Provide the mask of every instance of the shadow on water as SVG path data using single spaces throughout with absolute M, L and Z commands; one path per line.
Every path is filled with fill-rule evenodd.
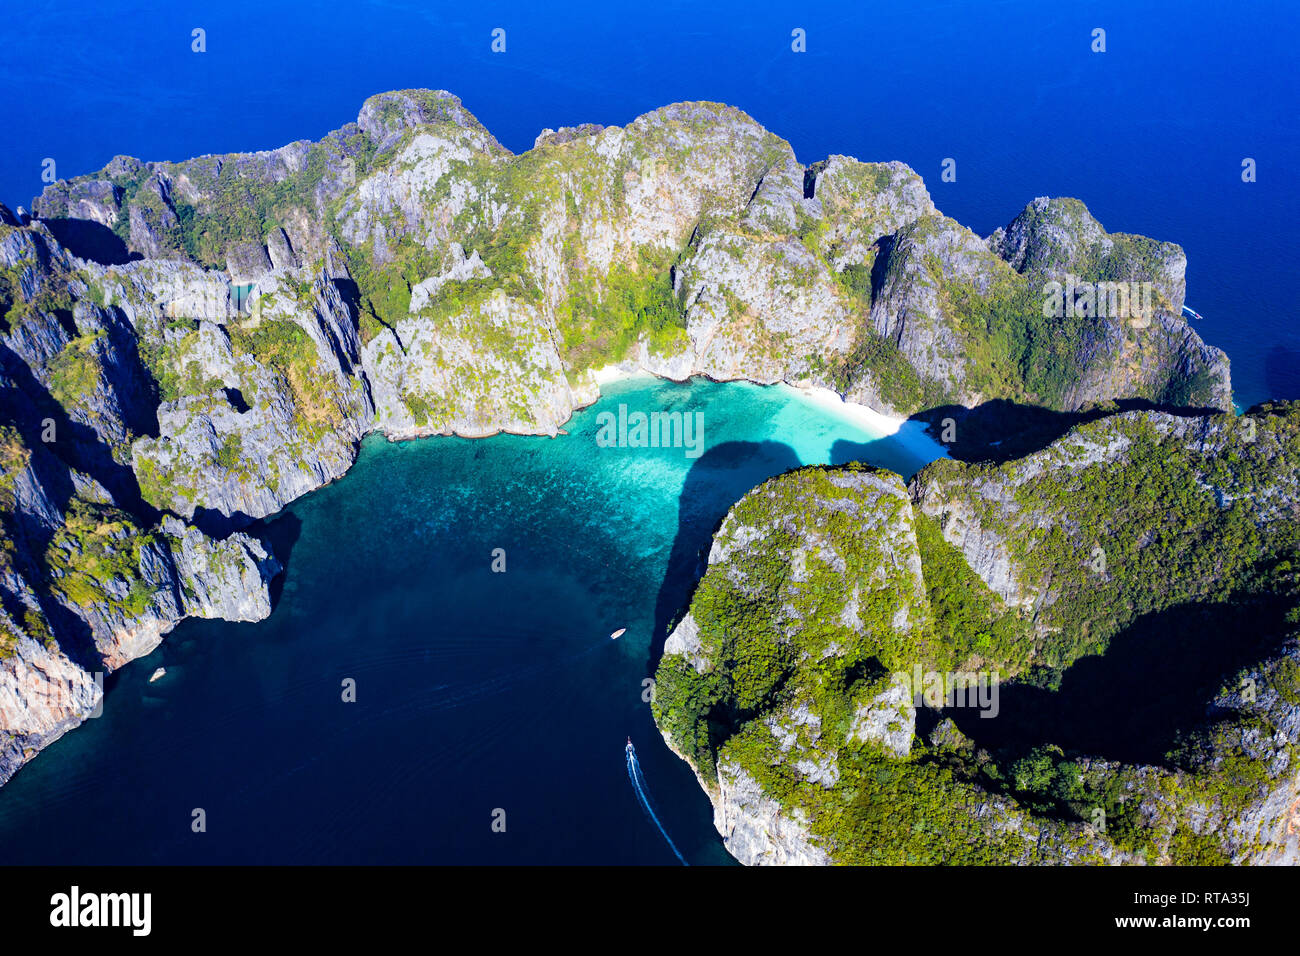
M 278 607 L 288 573 L 290 558 L 301 535 L 303 522 L 297 515 L 289 510 L 270 520 L 257 521 L 246 529 L 246 533 L 257 539 L 272 553 L 282 566 L 282 570 L 272 580 L 269 586 L 269 595 L 272 611 Z
M 829 464 L 834 465 L 841 465 L 856 461 L 864 461 L 870 459 L 883 441 L 863 442 L 854 442 L 841 439 L 836 441 L 832 448 Z
M 1126 399 L 1078 412 L 1064 412 L 998 399 L 970 408 L 958 405 L 944 405 L 913 415 L 910 420 L 924 422 L 930 434 L 937 440 L 943 441 L 947 430 L 950 440 L 945 442 L 951 458 L 968 462 L 981 461 L 1004 462 L 1039 451 L 1066 434 L 1074 426 L 1121 412 L 1141 410 L 1159 411 L 1182 416 L 1193 416 L 1222 413 L 1220 409 L 1179 406 L 1138 399 Z M 945 429 L 945 419 L 951 419 L 951 429 Z
M 649 662 L 657 664 L 666 635 L 688 605 L 694 590 L 704 571 L 712 538 L 727 512 L 745 493 L 768 478 L 800 466 L 801 462 L 793 450 L 782 442 L 726 442 L 709 449 L 690 468 L 680 494 L 678 527 L 655 607 L 654 629 L 649 650 Z
M 246 530 L 258 520 L 240 510 L 234 510 L 228 514 L 220 510 L 203 507 L 197 507 L 188 522 L 209 536 L 220 539 L 227 537 L 238 530 Z
M 840 439 L 834 442 L 829 457 L 829 465 L 840 466 L 853 462 L 862 462 L 897 473 L 906 481 L 910 480 L 924 460 L 908 452 L 892 436 L 867 442 L 857 442 Z
M 1207 705 L 1226 678 L 1263 657 L 1283 625 L 1287 602 L 1271 599 L 1212 604 L 1188 603 L 1141 616 L 1113 638 L 1104 654 L 1080 659 L 1063 674 L 1058 691 L 1020 684 L 1000 685 L 997 717 L 984 719 L 976 708 L 948 708 L 942 712 L 980 747 L 1017 755 L 1048 742 L 1073 751 L 1120 761 L 1163 764 L 1180 730 L 1189 730 L 1204 718 Z M 940 715 L 929 712 L 927 724 L 935 723 Z

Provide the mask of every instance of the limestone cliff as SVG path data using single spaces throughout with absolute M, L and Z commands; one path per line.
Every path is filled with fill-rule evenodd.
M 715 823 L 732 853 L 745 863 L 889 862 L 1094 863 L 1297 863 L 1300 853 L 1290 811 L 1297 797 L 1295 737 L 1300 731 L 1300 515 L 1300 404 L 1283 402 L 1241 417 L 1124 413 L 1089 422 L 1036 454 L 996 466 L 941 460 L 923 469 L 907 490 L 896 476 L 855 467 L 799 470 L 771 480 L 738 502 L 717 532 L 706 572 L 685 615 L 665 642 L 653 707 L 666 741 L 693 766 L 715 807 Z M 995 674 L 1001 699 L 979 713 L 950 689 L 929 697 L 932 675 Z

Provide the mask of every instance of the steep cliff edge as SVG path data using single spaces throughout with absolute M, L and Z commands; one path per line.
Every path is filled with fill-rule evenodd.
M 1300 730 L 1300 527 L 1295 500 L 1300 471 L 1300 404 L 1256 408 L 1245 417 L 1125 413 L 1082 425 L 1040 453 L 998 466 L 935 461 L 906 489 L 898 477 L 858 467 L 802 469 L 764 483 L 735 505 L 716 534 L 707 569 L 687 612 L 666 641 L 652 706 L 665 738 L 694 768 L 715 807 L 715 823 L 732 853 L 745 863 L 893 862 L 1098 863 L 1296 863 L 1300 850 L 1289 816 L 1297 795 L 1295 739 Z M 974 679 L 981 696 L 953 692 L 952 674 Z
M 315 142 L 297 142 L 273 151 L 150 163 L 118 155 L 97 173 L 51 184 L 22 219 L 0 208 L 0 427 L 4 427 L 4 547 L 0 594 L 7 636 L 0 643 L 0 783 L 36 750 L 81 719 L 99 698 L 91 677 L 149 651 L 179 618 L 198 613 L 248 621 L 266 615 L 275 558 L 238 529 L 347 472 L 362 436 L 555 434 L 575 409 L 599 397 L 594 370 L 613 364 L 681 380 L 693 375 L 825 385 L 887 412 L 1004 398 L 1070 409 L 1111 397 L 1228 407 L 1227 358 L 1202 344 L 1181 319 L 1181 251 L 1161 243 L 1158 255 L 1119 255 L 1139 240 L 1108 235 L 1075 206 L 1055 200 L 985 241 L 937 213 L 920 177 L 900 163 L 865 163 L 839 155 L 805 168 L 786 143 L 734 108 L 712 103 L 674 103 L 620 128 L 589 126 L 545 132 L 528 152 L 512 155 L 449 92 L 409 90 L 371 96 L 353 122 Z M 1042 343 L 1060 338 L 1034 284 L 1053 267 L 1074 269 L 1161 288 L 1156 321 L 1141 329 L 1108 315 L 1082 331 L 1058 374 L 1044 379 Z

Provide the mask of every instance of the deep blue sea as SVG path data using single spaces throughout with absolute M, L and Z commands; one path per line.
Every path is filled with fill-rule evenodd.
M 401 445 L 369 440 L 352 475 L 294 504 L 270 527 L 290 557 L 274 615 L 259 626 L 187 621 L 150 657 L 109 678 L 105 715 L 63 738 L 0 790 L 0 862 L 675 862 L 636 804 L 622 764 L 623 737 L 631 734 L 666 827 L 692 863 L 726 862 L 703 795 L 688 770 L 659 743 L 641 696 L 655 635 L 685 597 L 715 522 L 753 484 L 798 463 L 863 458 L 906 472 L 918 463 L 896 446 L 773 389 L 638 384 L 619 386 L 605 402 L 671 403 L 708 413 L 710 452 L 695 462 L 671 454 L 595 448 L 593 408 L 576 416 L 569 438 L 436 439 Z M 1197 330 L 1231 355 L 1237 403 L 1300 397 L 1300 336 L 1293 279 L 1300 219 L 1299 6 L 1290 2 L 950 2 L 778 4 L 445 3 L 230 0 L 221 4 L 49 0 L 9 5 L 0 21 L 0 85 L 9 130 L 0 154 L 0 201 L 28 205 L 49 157 L 62 177 L 92 171 L 120 152 L 150 160 L 275 147 L 344 125 L 371 93 L 408 86 L 451 89 L 513 151 L 528 149 L 540 128 L 588 122 L 618 125 L 667 102 L 699 98 L 734 103 L 790 142 L 804 163 L 835 153 L 912 164 L 944 212 L 986 235 L 1039 194 L 1080 197 L 1107 228 L 1179 242 L 1188 253 L 1188 302 L 1206 317 Z M 207 810 L 208 834 L 190 833 L 189 811 Z M 357 703 L 339 702 L 340 680 L 357 679 Z M 490 551 L 506 549 L 507 573 L 490 572 Z M 807 53 L 790 51 L 792 29 L 806 30 Z M 495 27 L 506 29 L 506 53 L 489 51 Z M 205 29 L 207 52 L 191 53 L 192 29 Z M 1257 182 L 1241 182 L 1243 158 L 1257 161 Z M 940 182 L 943 159 L 956 159 L 957 181 Z M 1106 53 L 1090 52 L 1095 27 L 1106 29 Z M 490 814 L 505 809 L 507 833 L 491 832 Z M 168 677 L 145 683 L 160 663 Z
M 603 400 L 573 417 L 565 437 L 431 438 L 397 445 L 372 436 L 348 476 L 294 503 L 267 528 L 286 569 L 271 618 L 256 624 L 186 620 L 153 653 L 107 678 L 104 714 L 61 738 L 0 788 L 0 864 L 173 862 L 334 863 L 675 863 L 673 855 L 638 803 L 623 762 L 625 738 L 632 738 L 660 820 L 690 863 L 726 863 L 707 800 L 690 771 L 660 740 L 644 693 L 667 627 L 702 572 L 713 530 L 731 505 L 760 481 L 801 464 L 866 460 L 908 475 L 941 450 L 909 423 L 902 438 L 865 430 L 842 411 L 820 407 L 788 388 L 636 379 L 608 385 Z M 683 449 L 602 448 L 596 442 L 599 413 L 620 406 L 703 415 L 704 448 L 694 459 Z M 206 812 L 207 833 L 190 830 L 195 808 Z M 343 702 L 343 681 L 355 680 L 356 701 Z M 491 829 L 497 810 L 505 812 L 505 833 Z M 492 568 L 497 548 L 504 552 L 504 572 Z M 147 678 L 161 665 L 167 674 L 153 684 Z

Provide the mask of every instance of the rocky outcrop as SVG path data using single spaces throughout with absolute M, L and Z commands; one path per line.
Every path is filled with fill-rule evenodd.
M 933 653 L 933 616 L 907 492 L 898 476 L 854 465 L 844 469 L 803 469 L 765 483 L 734 506 L 716 535 L 707 570 L 687 615 L 668 638 L 656 681 L 655 714 L 667 743 L 691 764 L 714 805 L 714 823 L 730 851 L 740 862 L 816 864 L 851 860 L 858 851 L 890 852 L 888 846 L 856 847 L 841 831 L 861 828 L 839 810 L 863 787 L 864 775 L 894 773 L 911 752 L 917 715 L 909 676 L 912 663 Z M 989 802 L 1000 810 L 964 818 L 964 827 L 1019 859 L 1033 860 L 1044 843 L 1059 839 L 1080 860 L 1111 851 L 1083 833 L 1033 823 L 1009 801 Z M 969 802 L 972 794 L 951 782 L 935 789 L 932 799 Z
M 1119 535 L 1125 511 L 1140 509 L 1143 529 L 1158 515 L 1162 525 L 1171 519 L 1163 496 L 1104 503 L 1096 498 L 1095 482 L 1128 480 L 1138 489 L 1192 490 L 1188 512 L 1206 521 L 1228 520 L 1237 510 L 1249 509 L 1253 524 L 1268 536 L 1279 534 L 1298 519 L 1294 502 L 1300 489 L 1295 409 L 1290 404 L 1258 408 L 1243 416 L 1180 416 L 1158 412 L 1128 412 L 1081 425 L 1045 449 L 1003 465 L 965 466 L 952 461 L 933 464 L 914 479 L 913 488 L 917 510 L 937 520 L 945 535 L 989 588 L 1010 604 L 1045 611 L 1073 588 L 1090 587 L 1098 581 L 1117 583 L 1116 560 L 1127 574 L 1135 573 L 1131 558 L 1154 559 L 1158 553 L 1128 532 Z M 1204 574 L 1178 582 L 1192 597 L 1238 570 L 1207 549 Z M 1190 551 L 1206 528 L 1182 528 L 1174 543 Z M 1065 569 L 1045 560 L 1042 542 L 1050 536 Z M 1081 583 L 1085 569 L 1098 567 L 1090 584 Z
M 58 651 L 27 636 L 16 622 L 6 617 L 0 624 L 17 637 L 0 669 L 0 783 L 7 782 L 18 769 L 41 750 L 95 713 L 103 700 L 102 682 Z
M 95 713 L 102 699 L 103 675 L 153 650 L 166 633 L 187 615 L 256 621 L 270 614 L 268 583 L 280 567 L 260 542 L 240 533 L 219 541 L 169 515 L 159 520 L 142 500 L 130 466 L 132 445 L 141 431 L 156 427 L 156 400 L 137 328 L 154 318 L 153 304 L 143 305 L 106 282 L 105 270 L 69 255 L 40 222 L 0 237 L 0 268 L 5 276 L 5 326 L 0 338 L 0 559 L 0 785 L 45 746 Z
M 1079 200 L 1038 198 L 1032 201 L 1013 221 L 990 236 L 987 245 L 1039 290 L 1051 282 L 1098 290 L 1093 314 L 1078 342 L 1081 375 L 1064 388 L 1063 407 L 1076 408 L 1124 394 L 1138 395 L 1178 405 L 1203 405 L 1227 410 L 1231 408 L 1231 387 L 1226 356 L 1194 336 L 1182 318 L 1187 260 L 1180 246 L 1128 234 L 1107 234 Z M 1116 295 L 1135 282 L 1151 284 L 1151 313 L 1139 316 L 1133 302 L 1124 314 L 1106 314 L 1122 302 Z
M 1235 417 L 1132 412 L 1091 420 L 1039 452 L 999 465 L 932 462 L 905 491 L 899 478 L 859 467 L 802 469 L 769 481 L 744 497 L 722 522 L 689 610 L 667 639 L 656 679 L 655 718 L 670 747 L 690 763 L 714 806 L 715 825 L 732 853 L 743 863 L 1300 863 L 1300 838 L 1291 819 L 1298 795 L 1294 741 L 1300 729 L 1300 576 L 1295 534 L 1300 476 L 1300 403 L 1278 403 Z M 1070 685 L 1077 658 L 1114 653 L 1134 683 L 1149 667 L 1161 707 L 1180 707 L 1173 679 L 1221 689 L 1184 711 L 1159 760 L 1107 757 L 1080 747 L 1062 712 L 1023 690 Z M 1003 701 L 969 718 L 972 699 L 952 690 L 978 672 Z M 1019 732 L 980 741 L 983 717 L 1029 721 Z M 1134 726 L 1154 747 L 1171 729 L 1159 721 Z M 1169 649 L 1198 658 L 1181 672 L 1169 667 Z M 1131 748 L 1131 742 L 1093 735 L 1100 748 Z M 1139 714 L 1147 706 L 1122 689 L 1122 706 Z M 1088 707 L 1109 708 L 1117 703 L 1090 695 Z
M 804 822 L 797 813 L 785 814 L 780 804 L 766 793 L 756 779 L 737 764 L 724 762 L 719 765 L 716 791 L 710 791 L 714 805 L 714 824 L 729 852 L 738 860 L 748 865 L 774 864 L 779 865 L 827 865 L 831 857 L 811 840 Z

